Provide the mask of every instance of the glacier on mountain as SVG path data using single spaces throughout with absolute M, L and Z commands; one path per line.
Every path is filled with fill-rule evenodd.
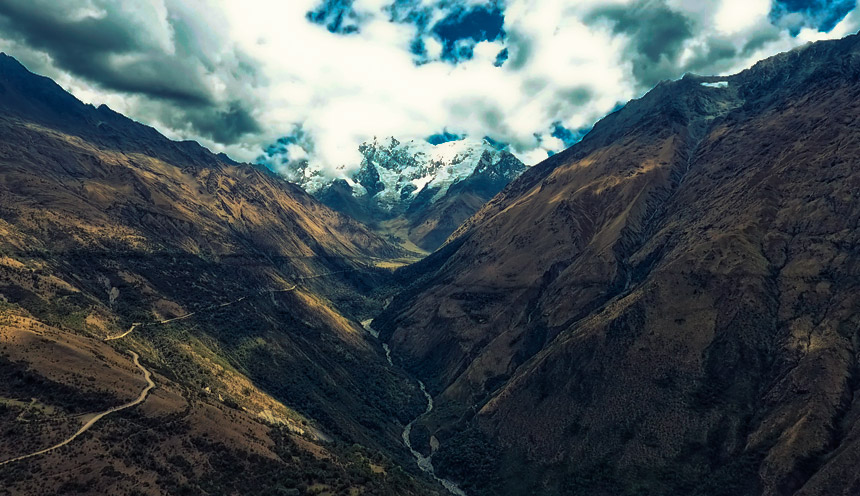
M 286 176 L 310 193 L 315 194 L 338 180 L 345 181 L 355 197 L 372 197 L 379 208 L 390 211 L 417 198 L 433 192 L 428 201 L 432 203 L 445 196 L 450 187 L 478 172 L 494 173 L 509 181 L 521 173 L 524 167 L 510 152 L 498 149 L 485 140 L 463 139 L 435 145 L 422 140 L 400 141 L 393 137 L 380 140 L 375 139 L 364 143 L 359 147 L 362 158 L 360 168 L 354 173 L 332 178 L 311 167 L 304 161 Z

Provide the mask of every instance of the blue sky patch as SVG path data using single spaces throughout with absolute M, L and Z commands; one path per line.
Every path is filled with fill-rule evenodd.
M 277 171 L 278 167 L 289 163 L 294 157 L 289 156 L 288 145 L 297 145 L 301 147 L 305 150 L 313 150 L 313 141 L 300 124 L 294 126 L 289 134 L 279 138 L 273 143 L 265 147 L 262 155 L 260 155 L 255 159 L 254 163 L 265 166 L 273 171 Z
M 420 32 L 426 31 L 432 16 L 432 8 L 428 7 L 421 7 L 421 0 L 397 0 L 383 9 L 389 14 L 391 22 L 406 23 L 414 24 Z
M 497 2 L 485 5 L 478 5 L 470 8 L 458 7 L 433 26 L 432 32 L 443 45 L 442 59 L 454 63 L 472 58 L 475 44 L 482 41 L 495 41 L 504 39 L 505 35 L 504 26 L 504 12 Z
M 796 37 L 802 27 L 812 27 L 821 32 L 829 32 L 857 6 L 855 0 L 774 0 L 770 14 L 771 21 L 775 24 L 786 24 L 791 34 Z
M 489 136 L 485 136 L 483 139 L 488 143 L 495 149 L 500 151 L 504 151 L 509 148 L 509 144 L 499 141 L 495 140 Z
M 417 31 L 415 36 L 410 43 L 409 50 L 415 57 L 415 62 L 417 66 L 429 62 L 424 37 L 427 31 L 433 12 L 433 8 L 429 7 L 423 7 L 420 0 L 396 0 L 391 4 L 383 8 L 389 15 L 389 22 L 411 24 L 415 25 Z
M 551 136 L 559 139 L 563 141 L 566 148 L 578 143 L 590 131 L 591 127 L 587 127 L 576 130 L 571 130 L 563 126 L 561 122 L 557 121 L 552 124 L 552 129 Z
M 384 9 L 388 14 L 390 22 L 411 24 L 415 26 L 416 33 L 409 47 L 411 53 L 416 56 L 415 63 L 420 65 L 430 61 L 425 42 L 426 37 L 433 37 L 441 43 L 443 49 L 439 59 L 455 64 L 473 58 L 475 45 L 482 41 L 497 41 L 505 39 L 503 4 L 496 0 L 492 0 L 482 5 L 469 5 L 462 1 L 441 0 L 433 5 L 423 5 L 420 0 L 395 0 Z M 501 54 L 496 62 L 499 67 L 503 63 L 506 57 Z M 434 24 L 433 19 L 439 19 Z
M 505 48 L 497 54 L 496 59 L 493 65 L 497 67 L 502 67 L 504 63 L 509 59 L 509 53 L 508 48 Z
M 332 33 L 339 34 L 351 34 L 359 32 L 359 17 L 352 7 L 353 0 L 325 0 L 314 10 L 306 13 L 306 17 L 310 22 L 324 26 Z
M 417 66 L 428 62 L 429 60 L 427 54 L 426 46 L 424 41 L 421 36 L 415 36 L 410 43 L 410 47 L 409 49 L 412 54 L 416 56 L 415 62 Z
M 434 134 L 426 138 L 426 141 L 434 145 L 438 145 L 444 143 L 454 141 L 458 141 L 463 139 L 467 136 L 452 133 L 446 130 L 441 133 Z

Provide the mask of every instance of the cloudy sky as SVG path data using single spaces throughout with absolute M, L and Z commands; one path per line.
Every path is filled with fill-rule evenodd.
M 757 60 L 813 40 L 842 37 L 860 30 L 860 10 L 855 0 L 335 0 L 1 0 L 0 5 L 0 48 L 37 72 L 51 77 L 86 103 L 105 104 L 174 138 L 193 139 L 245 162 L 276 153 L 275 168 L 283 161 L 308 159 L 314 166 L 331 170 L 358 166 L 358 144 L 374 137 L 440 140 L 440 136 L 488 137 L 505 144 L 530 165 L 572 143 L 596 121 L 619 104 L 639 96 L 661 80 L 678 78 L 686 72 L 721 74 L 737 72 Z

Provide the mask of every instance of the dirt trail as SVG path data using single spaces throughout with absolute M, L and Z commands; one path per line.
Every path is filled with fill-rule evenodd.
M 132 325 L 126 332 L 116 336 L 106 337 L 103 341 L 108 341 L 120 339 L 126 336 L 135 330 L 135 328 L 142 325 L 141 323 L 133 323 Z
M 151 377 L 151 372 L 140 364 L 138 354 L 133 351 L 129 351 L 134 363 L 143 373 L 147 384 L 136 399 L 132 401 L 116 407 L 111 408 L 103 412 L 96 414 L 91 418 L 76 432 L 71 436 L 63 441 L 53 446 L 31 453 L 0 462 L 0 466 L 44 454 L 53 451 L 70 443 L 93 426 L 97 422 L 108 415 L 137 405 L 143 402 L 149 393 L 156 386 Z
M 180 316 L 164 320 L 156 321 L 148 323 L 133 323 L 127 331 L 119 335 L 106 337 L 104 341 L 108 341 L 120 339 L 128 335 L 138 327 L 160 325 L 171 323 L 189 318 L 199 313 L 226 307 L 240 302 L 246 299 L 250 296 L 254 296 L 269 293 L 289 292 L 296 289 L 298 285 L 294 284 L 291 288 L 280 289 L 276 290 L 263 290 L 251 295 L 246 295 L 232 301 L 220 304 L 215 304 L 193 312 Z M 309 278 L 320 277 L 326 274 L 308 277 Z
M 44 454 L 53 451 L 70 443 L 93 426 L 98 421 L 108 415 L 137 405 L 144 401 L 151 390 L 156 386 L 151 377 L 151 372 L 141 365 L 139 361 L 139 355 L 133 351 L 129 351 L 135 365 L 143 372 L 147 385 L 135 400 L 94 415 L 73 435 L 56 445 L 31 453 L 0 462 L 0 466 Z M 246 295 L 227 303 L 210 305 L 210 306 L 187 314 L 169 319 L 145 323 L 133 323 L 128 330 L 121 334 L 104 338 L 105 342 L 121 339 L 127 336 L 139 327 L 145 326 L 162 325 L 189 318 L 200 312 L 226 307 L 240 302 L 252 296 L 270 293 L 289 292 L 297 289 L 297 283 L 289 288 L 270 290 L 262 290 L 251 295 Z M 334 274 L 348 272 L 355 269 L 347 270 L 300 277 L 297 279 L 304 280 L 318 278 Z

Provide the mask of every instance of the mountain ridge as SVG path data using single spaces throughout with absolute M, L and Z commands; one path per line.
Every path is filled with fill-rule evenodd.
M 458 226 L 526 168 L 515 156 L 485 141 L 463 139 L 435 145 L 417 141 L 402 142 L 392 137 L 381 141 L 376 139 L 361 145 L 359 149 L 363 157 L 359 169 L 346 178 L 329 178 L 311 169 L 305 160 L 285 175 L 328 206 L 362 221 L 388 237 L 421 250 L 431 251 L 440 246 Z
M 412 465 L 411 455 L 400 443 L 402 426 L 423 410 L 423 396 L 408 376 L 388 364 L 379 346 L 358 323 L 382 304 L 371 290 L 390 280 L 389 272 L 376 266 L 404 253 L 359 223 L 320 204 L 301 189 L 259 167 L 224 159 L 193 142 L 175 142 L 104 107 L 85 105 L 46 78 L 32 74 L 9 57 L 0 58 L 0 382 L 0 420 L 6 429 L 0 459 L 7 460 L 54 445 L 76 431 L 82 413 L 107 410 L 139 394 L 137 370 L 123 351 L 135 351 L 157 385 L 139 405 L 108 415 L 81 437 L 59 449 L 2 466 L 3 487 L 20 494 L 88 492 L 197 493 L 295 492 L 314 485 L 407 494 L 436 492 Z
M 329 184 L 320 201 L 272 172 L 212 153 L 194 142 L 176 142 L 103 106 L 85 105 L 46 78 L 37 77 L 5 55 L 0 57 L 0 420 L 5 429 L 0 463 L 74 438 L 62 448 L 4 465 L 0 477 L 12 493 L 252 493 L 437 494 L 440 478 L 474 496 L 531 494 L 747 496 L 850 496 L 860 491 L 860 260 L 860 34 L 780 54 L 732 76 L 689 76 L 665 82 L 598 122 L 580 143 L 527 170 L 481 151 L 460 171 L 449 162 L 426 169 L 399 142 L 365 149 L 367 162 L 352 179 Z M 435 251 L 420 261 L 391 272 L 409 254 L 396 245 L 413 241 Z M 84 436 L 73 437 L 90 414 L 100 422 Z M 434 465 L 439 477 L 422 474 L 412 458 Z M 451 182 L 429 188 L 442 169 Z M 365 215 L 377 232 L 352 218 Z
M 827 458 L 836 444 L 849 460 L 856 449 L 850 436 L 833 438 L 829 433 L 857 427 L 839 426 L 842 418 L 854 418 L 852 312 L 858 309 L 849 275 L 857 271 L 850 259 L 858 213 L 849 188 L 858 179 L 848 164 L 860 154 L 851 123 L 856 125 L 860 43 L 856 34 L 843 40 L 817 43 L 759 63 L 736 76 L 720 77 L 689 76 L 663 84 L 604 119 L 577 145 L 527 170 L 462 226 L 442 249 L 400 275 L 414 283 L 373 323 L 397 355 L 426 382 L 438 405 L 438 413 L 424 420 L 422 440 L 434 434 L 441 443 L 442 474 L 463 482 L 465 490 L 479 494 L 507 493 L 633 494 L 638 488 L 649 493 L 732 494 L 825 494 L 838 481 L 854 481 L 841 460 Z M 814 328 L 819 348 L 804 345 L 797 333 Z M 839 302 L 826 321 L 812 300 L 826 307 L 826 297 Z M 477 472 L 462 468 L 479 457 L 487 460 Z M 826 372 L 811 372 L 818 359 Z

